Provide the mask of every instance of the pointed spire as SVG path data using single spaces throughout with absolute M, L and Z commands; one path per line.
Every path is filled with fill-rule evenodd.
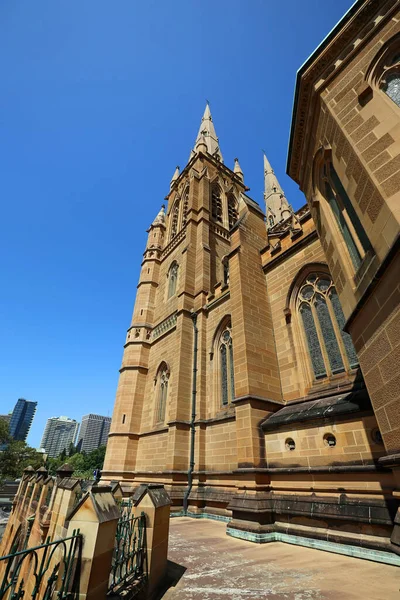
M 210 154 L 214 156 L 223 163 L 222 153 L 219 148 L 219 141 L 214 126 L 208 101 L 202 118 L 195 144 L 195 150 L 197 153 L 200 149 L 199 142 L 201 142 L 201 146 L 205 146 L 206 151 Z M 202 147 L 200 151 L 204 151 Z
M 172 189 L 174 183 L 179 177 L 180 172 L 180 168 L 178 165 L 175 170 L 172 178 L 170 182 L 170 189 Z
M 162 205 L 160 210 L 154 220 L 152 224 L 152 226 L 163 225 L 165 225 L 165 205 Z
M 240 166 L 238 158 L 235 158 L 234 161 L 234 168 L 233 170 L 236 175 L 244 182 L 244 175 L 242 170 Z
M 287 200 L 276 176 L 266 156 L 265 152 L 263 152 L 264 156 L 264 197 L 266 205 L 267 225 L 267 229 L 270 229 L 280 222 L 285 221 L 293 211 L 291 206 Z
M 284 195 L 284 193 L 272 168 L 264 151 L 264 173 L 265 195 L 269 195 L 269 194 L 278 192 Z

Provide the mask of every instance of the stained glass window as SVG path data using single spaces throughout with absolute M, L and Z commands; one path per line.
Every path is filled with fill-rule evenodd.
M 340 331 L 343 341 L 349 362 L 351 368 L 357 367 L 359 363 L 357 355 L 351 339 L 351 336 L 343 330 L 345 323 L 345 319 L 341 305 L 335 288 L 332 288 L 330 292 L 329 296 L 333 309 Z
M 338 296 L 331 279 L 326 275 L 321 275 L 314 273 L 307 277 L 299 291 L 298 307 L 301 317 L 312 367 L 316 379 L 357 367 L 358 361 L 350 336 L 343 331 L 345 320 Z
M 232 339 L 230 329 L 226 328 L 222 333 L 219 339 L 220 365 L 220 371 L 221 399 L 222 405 L 227 405 L 234 397 L 234 374 L 233 351 Z M 230 327 L 230 322 L 228 326 Z
M 229 359 L 230 373 L 230 377 L 231 399 L 235 398 L 234 397 L 234 373 L 233 352 L 233 347 L 231 342 L 228 347 L 229 349 Z
M 326 377 L 326 371 L 316 328 L 310 305 L 303 303 L 300 307 L 300 314 L 301 314 L 311 360 L 315 378 Z
M 228 404 L 228 385 L 227 362 L 227 358 L 226 345 L 222 344 L 220 348 L 221 356 L 221 390 L 222 404 Z
M 178 265 L 175 261 L 171 266 L 168 275 L 168 298 L 172 297 L 176 292 L 178 273 Z
M 316 294 L 314 303 L 315 305 L 327 354 L 329 359 L 331 370 L 333 374 L 344 371 L 344 367 L 334 329 L 325 298 L 321 294 Z
M 395 72 L 390 74 L 385 77 L 385 83 L 383 89 L 388 96 L 400 107 L 400 73 Z

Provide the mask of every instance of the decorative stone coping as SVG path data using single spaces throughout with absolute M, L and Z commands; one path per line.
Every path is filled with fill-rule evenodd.
M 175 327 L 177 322 L 177 313 L 175 312 L 160 323 L 154 328 L 151 334 L 151 341 L 153 341 L 162 335 Z
M 256 533 L 244 531 L 229 527 L 227 527 L 227 535 L 240 539 L 257 543 L 282 542 L 306 547 L 340 554 L 396 566 L 400 566 L 400 556 L 387 552 L 338 543 L 292 535 L 278 532 L 262 533 Z

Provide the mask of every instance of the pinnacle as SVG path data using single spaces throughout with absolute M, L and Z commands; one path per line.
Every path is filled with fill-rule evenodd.
M 215 129 L 210 108 L 209 103 L 207 102 L 203 115 L 194 147 L 195 152 L 200 141 L 202 146 L 205 146 L 204 150 L 217 158 L 222 162 L 223 160 L 219 145 L 219 141 Z

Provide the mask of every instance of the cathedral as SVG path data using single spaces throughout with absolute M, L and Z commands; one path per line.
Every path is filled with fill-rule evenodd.
M 172 499 L 173 513 L 227 521 L 227 534 L 256 542 L 285 541 L 390 562 L 389 556 L 400 553 L 400 312 L 399 308 L 400 154 L 400 15 L 396 0 L 358 0 L 297 73 L 287 170 L 305 194 L 305 206 L 294 212 L 266 156 L 264 160 L 264 200 L 259 203 L 250 197 L 238 159 L 226 166 L 208 104 L 186 167 L 174 171 L 166 200 L 148 230 L 131 325 L 128 330 L 102 479 L 119 482 L 127 496 L 141 483 L 162 483 Z

